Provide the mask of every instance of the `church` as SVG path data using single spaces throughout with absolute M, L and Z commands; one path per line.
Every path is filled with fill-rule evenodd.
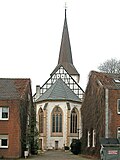
M 80 75 L 73 63 L 71 47 L 68 28 L 67 22 L 66 9 L 65 10 L 65 15 L 63 29 L 58 61 L 57 65 L 51 73 L 49 79 L 44 83 L 42 87 L 41 88 L 38 84 L 36 87 L 36 91 L 34 99 L 36 110 L 36 119 L 37 123 L 36 123 L 39 134 L 38 140 L 39 144 L 39 149 L 41 150 L 56 149 L 62 149 L 66 146 L 70 147 L 70 145 L 72 141 L 72 139 L 77 139 L 81 137 L 82 135 L 81 109 L 81 105 L 83 100 L 84 91 L 83 90 L 79 85 Z

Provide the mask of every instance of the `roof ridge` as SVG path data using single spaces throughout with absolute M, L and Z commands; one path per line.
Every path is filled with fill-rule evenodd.
M 30 80 L 30 78 L 0 78 L 0 80 Z

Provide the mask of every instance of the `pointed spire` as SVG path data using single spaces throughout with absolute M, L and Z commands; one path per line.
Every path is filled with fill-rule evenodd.
M 58 64 L 61 64 L 67 62 L 65 63 L 69 63 L 73 64 L 72 56 L 71 49 L 70 41 L 69 36 L 68 28 L 67 23 L 66 8 L 65 9 L 65 16 L 63 30 L 61 44 L 60 51 L 59 55 Z
M 74 75 L 78 76 L 78 80 L 79 78 L 79 74 L 73 64 L 73 62 L 71 48 L 69 34 L 67 22 L 66 7 L 65 8 L 65 16 L 63 30 L 61 43 L 59 55 L 58 64 L 54 70 L 51 75 L 56 72 L 56 71 L 59 67 L 60 66 L 62 65 L 70 75 Z
M 67 12 L 66 8 L 66 4 L 65 7 L 65 16 L 63 30 L 61 43 L 59 55 L 58 64 L 59 66 L 60 64 L 63 65 L 68 72 L 69 74 L 76 75 L 76 74 L 79 75 L 79 74 L 73 64 L 72 54 L 70 41 L 68 27 L 67 23 L 67 19 L 66 10 Z
M 67 15 L 66 17 L 67 6 L 65 2 L 65 20 L 67 23 L 67 17 L 66 19 Z

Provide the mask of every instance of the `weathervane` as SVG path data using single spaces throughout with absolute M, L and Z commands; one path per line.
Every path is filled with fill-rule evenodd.
M 67 8 L 67 2 L 65 2 L 65 11 Z

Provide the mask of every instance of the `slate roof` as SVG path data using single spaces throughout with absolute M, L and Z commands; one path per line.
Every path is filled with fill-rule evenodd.
M 30 79 L 16 79 L 4 78 L 0 78 L 0 100 L 13 99 L 18 99 L 22 97 L 24 95 L 26 87 L 27 87 L 30 82 Z
M 120 87 L 120 74 L 115 74 L 105 73 L 101 72 L 91 71 L 90 76 L 92 76 L 92 78 L 94 78 L 98 81 L 99 81 L 101 85 L 105 88 L 112 89 L 118 89 L 119 91 Z
M 47 100 L 53 100 L 51 101 L 58 100 L 66 100 L 80 102 L 80 100 L 78 96 L 65 84 L 61 78 L 57 80 L 40 98 L 38 98 L 36 102 Z
M 60 49 L 59 55 L 58 64 L 51 74 L 52 75 L 55 73 L 58 68 L 62 65 L 67 71 L 70 75 L 79 75 L 79 74 L 74 65 L 73 66 L 73 62 L 71 48 L 69 35 L 67 23 L 66 12 L 66 8 L 65 10 L 65 17 L 63 29 L 61 44 Z

